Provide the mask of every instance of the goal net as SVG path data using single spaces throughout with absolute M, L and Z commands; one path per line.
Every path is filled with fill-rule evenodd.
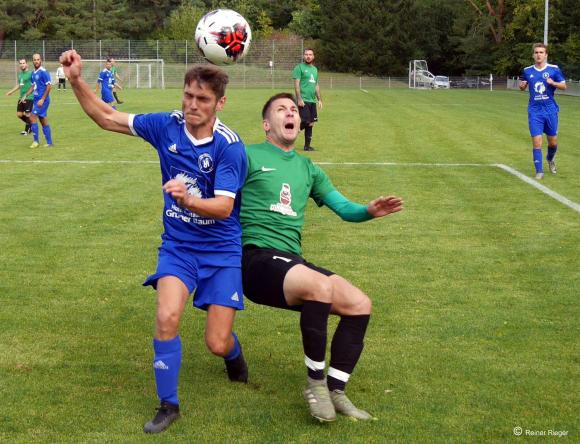
M 427 62 L 424 60 L 413 60 L 409 62 L 409 70 L 408 74 L 409 78 L 409 88 L 431 88 L 433 81 L 433 76 L 428 70 Z
M 165 88 L 165 67 L 163 59 L 115 59 L 115 64 L 117 68 L 117 73 L 122 80 L 118 81 L 122 88 Z M 92 59 L 83 59 L 83 78 L 90 84 L 92 78 L 96 84 L 100 72 L 104 67 L 106 60 Z

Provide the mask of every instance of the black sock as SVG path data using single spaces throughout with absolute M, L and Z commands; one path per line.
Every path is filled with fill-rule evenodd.
M 302 308 L 300 322 L 305 358 L 305 362 L 307 366 L 308 374 L 309 378 L 320 380 L 324 379 L 324 363 L 326 351 L 328 315 L 330 314 L 331 304 L 324 303 L 316 301 L 304 301 Z
M 310 147 L 310 145 L 312 137 L 312 131 L 313 127 L 311 126 L 306 126 L 305 129 L 305 147 Z
M 329 390 L 345 390 L 345 386 L 359 359 L 364 346 L 364 338 L 368 324 L 370 319 L 370 315 L 358 315 L 356 316 L 342 316 L 332 340 L 331 347 L 331 356 L 327 380 Z
M 118 104 L 119 102 L 120 104 L 120 101 L 117 95 L 117 92 L 115 91 L 114 90 L 113 94 Z

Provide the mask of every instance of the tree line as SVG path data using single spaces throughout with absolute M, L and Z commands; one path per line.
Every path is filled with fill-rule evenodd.
M 254 38 L 284 38 L 293 34 L 305 39 L 316 51 L 318 65 L 328 70 L 375 75 L 406 75 L 409 59 L 426 59 L 432 72 L 451 75 L 486 75 L 492 72 L 501 75 L 517 75 L 523 66 L 531 64 L 531 44 L 544 40 L 544 0 L 288 0 L 282 1 L 268 0 L 38 0 L 29 3 L 16 0 L 0 0 L 0 43 L 6 40 L 103 40 L 120 39 L 193 40 L 196 22 L 208 11 L 219 7 L 234 9 L 246 17 L 252 27 Z M 580 78 L 580 0 L 550 0 L 549 41 L 551 62 L 559 64 L 569 78 Z

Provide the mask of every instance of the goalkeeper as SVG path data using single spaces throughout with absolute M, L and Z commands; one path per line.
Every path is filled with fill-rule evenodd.
M 299 108 L 293 96 L 282 92 L 270 98 L 263 107 L 262 116 L 266 139 L 265 143 L 247 146 L 248 174 L 242 193 L 241 215 L 243 251 L 242 267 L 244 293 L 246 297 L 256 303 L 300 312 L 300 325 L 308 377 L 304 397 L 309 406 L 311 415 L 321 421 L 332 421 L 336 419 L 336 412 L 361 420 L 373 419 L 371 414 L 354 406 L 345 394 L 345 388 L 363 350 L 363 342 L 371 311 L 371 301 L 367 295 L 339 275 L 306 261 L 301 255 L 301 234 L 307 202 L 310 196 L 320 206 L 325 205 L 346 221 L 361 222 L 401 211 L 403 203 L 399 197 L 379 197 L 365 206 L 350 202 L 335 189 L 325 172 L 294 150 L 300 127 Z M 332 339 L 329 367 L 325 378 L 325 361 L 328 317 L 331 313 L 340 316 L 340 321 Z

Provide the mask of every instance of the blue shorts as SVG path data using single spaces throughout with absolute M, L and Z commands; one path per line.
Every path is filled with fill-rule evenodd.
M 556 136 L 558 132 L 558 113 L 528 113 L 528 120 L 530 133 L 531 137 L 540 136 L 544 133 L 548 136 Z
M 102 99 L 105 103 L 109 104 L 113 102 L 114 102 L 114 98 L 112 94 L 113 93 L 108 92 L 106 93 L 102 93 Z
M 47 114 L 48 108 L 50 104 L 50 98 L 51 97 L 47 96 L 44 102 L 42 107 L 38 107 L 37 104 L 38 99 L 34 99 L 32 111 L 32 113 L 38 116 L 39 117 L 43 118 L 47 117 Z
M 217 305 L 231 307 L 237 310 L 244 310 L 242 283 L 241 266 L 237 267 L 217 266 L 211 263 L 213 258 L 203 252 L 197 251 L 189 246 L 179 243 L 164 241 L 159 249 L 158 262 L 156 273 L 148 277 L 143 286 L 151 285 L 156 288 L 158 279 L 167 276 L 174 276 L 180 279 L 186 286 L 190 294 L 194 292 L 193 305 L 198 308 L 205 310 L 211 305 Z

